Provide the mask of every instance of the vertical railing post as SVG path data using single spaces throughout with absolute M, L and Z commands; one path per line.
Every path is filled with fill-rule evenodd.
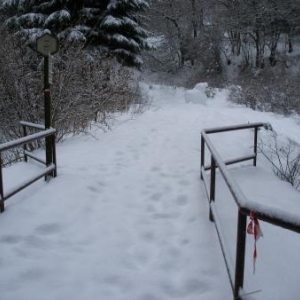
M 26 144 L 23 145 L 24 159 L 26 163 L 28 160 L 28 158 L 26 154 L 25 154 L 27 149 Z M 23 136 L 25 137 L 27 136 L 27 132 L 26 127 L 25 125 L 22 125 L 23 131 Z
M 200 176 L 203 181 L 202 171 L 202 167 L 204 167 L 205 161 L 205 142 L 203 137 L 201 134 L 201 159 L 200 172 Z
M 215 195 L 216 177 L 216 164 L 215 160 L 212 155 L 211 158 L 211 171 L 210 188 L 210 204 L 213 201 L 215 201 Z M 210 221 L 214 221 L 212 212 L 210 206 L 209 217 Z
M 258 127 L 255 127 L 254 134 L 254 152 L 255 156 L 253 160 L 253 166 L 256 166 L 257 164 L 257 150 L 258 134 Z
M 1 151 L 0 154 L 0 198 L 1 196 L 0 203 L 0 213 L 4 212 L 5 208 L 4 203 L 4 198 L 3 183 L 2 166 L 2 162 Z
M 237 234 L 236 253 L 235 277 L 234 294 L 234 300 L 242 300 L 239 296 L 239 292 L 241 287 L 242 289 L 244 282 L 244 276 L 245 256 L 246 236 L 247 216 L 239 211 L 238 214 Z
M 53 134 L 52 137 L 52 152 L 53 162 L 55 166 L 55 168 L 53 172 L 53 177 L 56 177 L 57 175 L 57 169 L 56 154 L 56 147 L 55 138 L 55 134 Z

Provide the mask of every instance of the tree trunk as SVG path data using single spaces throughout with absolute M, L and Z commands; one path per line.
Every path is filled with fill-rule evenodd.
M 255 31 L 256 39 L 255 37 L 256 55 L 256 68 L 264 69 L 264 44 L 262 38 L 261 33 L 257 28 Z

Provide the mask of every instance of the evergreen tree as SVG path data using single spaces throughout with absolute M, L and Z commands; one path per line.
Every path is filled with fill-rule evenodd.
M 146 30 L 141 27 L 141 18 L 138 13 L 143 12 L 148 6 L 147 0 L 111 0 L 110 1 L 104 13 L 104 16 L 98 17 L 98 21 L 94 22 L 94 26 L 89 35 L 89 44 L 93 46 L 101 45 L 107 48 L 122 62 L 128 65 L 140 66 L 143 63 L 139 55 L 142 50 L 150 49 L 150 44 L 146 41 L 149 34 Z
M 6 26 L 11 29 L 17 30 L 26 36 L 27 36 L 29 41 L 33 41 L 46 30 L 49 30 L 52 34 L 56 35 L 59 39 L 72 41 L 77 40 L 85 40 L 84 34 L 80 32 L 77 27 L 77 23 L 80 19 L 80 11 L 83 6 L 83 0 L 72 1 L 68 0 L 53 0 L 49 1 L 37 0 L 5 0 L 3 4 L 4 10 L 7 14 L 8 18 L 6 22 Z
M 139 55 L 142 50 L 151 48 L 147 42 L 148 32 L 140 26 L 141 20 L 138 14 L 143 11 L 148 7 L 147 0 L 78 0 L 74 1 L 70 0 L 53 0 L 49 1 L 39 0 L 3 0 L 3 6 L 7 16 L 6 25 L 7 27 L 25 34 L 27 41 L 34 43 L 37 37 L 47 30 L 58 37 L 63 42 L 82 42 L 86 49 L 99 49 L 117 57 L 121 63 L 131 66 L 140 66 L 142 62 Z

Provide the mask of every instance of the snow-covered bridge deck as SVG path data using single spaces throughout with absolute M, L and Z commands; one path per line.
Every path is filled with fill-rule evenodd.
M 183 99 L 185 90 L 154 86 L 145 86 L 144 90 L 154 100 L 150 110 L 135 120 L 125 120 L 109 132 L 93 131 L 95 137 L 83 136 L 70 139 L 57 147 L 58 177 L 48 183 L 41 181 L 7 201 L 6 212 L 0 216 L 0 284 L 1 300 L 77 300 L 169 300 L 173 299 L 196 300 L 232 299 L 232 294 L 214 226 L 208 219 L 208 205 L 199 175 L 200 155 L 200 132 L 202 128 L 262 121 L 280 125 L 283 130 L 286 123 L 272 116 L 225 104 L 226 93 L 221 92 L 207 105 L 186 104 Z M 277 228 L 262 224 L 265 237 L 258 244 L 257 275 L 252 277 L 251 246 L 247 257 L 246 290 L 264 289 L 255 299 L 298 299 L 299 257 L 299 236 Z M 257 169 L 248 168 L 237 168 L 232 171 L 247 196 L 247 187 L 256 182 L 266 181 L 265 187 L 275 180 L 274 186 L 288 185 L 281 182 L 269 171 L 264 179 L 263 161 L 259 159 Z M 235 157 L 249 152 L 253 133 L 238 135 L 217 137 L 216 144 L 225 156 L 229 153 Z M 27 174 L 35 172 L 36 165 L 21 163 L 5 170 L 4 181 L 8 187 L 19 183 Z M 228 239 L 229 247 L 235 247 L 234 233 L 236 212 L 226 205 L 222 211 L 225 215 L 224 231 L 229 234 Z M 225 191 L 217 190 L 217 195 L 227 197 Z M 293 190 L 289 187 L 289 192 L 297 198 Z M 226 203 L 217 197 L 218 204 Z M 250 188 L 251 197 L 255 189 Z

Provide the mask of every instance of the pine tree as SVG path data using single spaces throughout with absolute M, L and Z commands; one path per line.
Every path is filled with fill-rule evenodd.
M 11 29 L 18 30 L 27 37 L 30 42 L 34 42 L 36 38 L 46 30 L 48 30 L 60 39 L 71 41 L 78 40 L 85 41 L 85 34 L 79 31 L 77 27 L 77 23 L 80 18 L 80 11 L 83 6 L 83 0 L 69 1 L 71 0 L 54 0 L 50 1 L 36 0 L 5 0 L 3 4 L 4 9 L 7 13 L 8 17 L 6 21 L 6 26 Z
M 131 66 L 140 66 L 142 63 L 139 53 L 143 50 L 151 49 L 150 44 L 146 41 L 150 33 L 141 27 L 141 21 L 138 13 L 142 12 L 149 6 L 146 0 L 111 0 L 110 1 L 103 15 L 97 16 L 98 18 L 89 34 L 89 45 L 94 46 L 104 46 L 124 64 Z
M 148 32 L 141 27 L 141 19 L 138 14 L 144 11 L 148 6 L 147 0 L 78 0 L 74 1 L 70 0 L 53 0 L 49 1 L 39 0 L 4 0 L 3 6 L 8 16 L 6 23 L 7 27 L 16 30 L 24 34 L 29 42 L 34 43 L 37 37 L 47 30 L 58 37 L 63 42 L 79 42 L 83 43 L 86 49 L 96 49 L 107 52 L 111 55 L 116 56 L 119 61 L 126 65 L 133 66 L 140 66 L 142 61 L 139 55 L 142 50 L 151 48 L 147 42 Z

